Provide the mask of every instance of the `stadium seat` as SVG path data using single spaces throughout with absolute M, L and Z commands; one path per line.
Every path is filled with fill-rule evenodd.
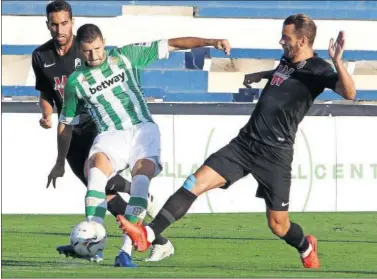
M 138 0 L 134 1 L 107 1 L 97 2 L 96 5 L 87 5 L 87 1 L 69 1 L 77 16 L 100 16 L 104 17 L 119 16 L 122 14 L 122 6 L 180 6 L 195 7 L 194 12 L 194 16 L 199 17 L 226 18 L 283 18 L 290 14 L 297 13 L 304 13 L 314 18 L 319 19 L 373 20 L 377 20 L 377 2 L 373 1 L 145 1 Z M 30 1 L 26 6 L 24 2 L 16 1 L 4 1 L 2 8 L 3 15 L 44 15 L 45 11 L 45 1 Z
M 142 74 L 141 79 L 145 97 L 174 102 L 247 102 L 256 100 L 258 96 L 243 88 L 242 83 L 244 74 L 257 71 L 274 69 L 282 53 L 281 49 L 262 46 L 258 48 L 245 45 L 241 42 L 243 47 L 234 47 L 230 56 L 225 56 L 223 52 L 208 47 L 171 53 L 169 60 L 156 61 L 147 67 Z M 306 13 L 315 19 L 352 20 L 359 20 L 368 21 L 377 19 L 377 2 L 371 1 L 146 1 L 137 0 L 133 1 L 108 1 L 96 2 L 96 5 L 90 5 L 85 1 L 70 1 L 76 17 L 98 17 L 103 18 L 118 17 L 127 11 L 127 15 L 143 15 L 143 11 L 149 15 L 153 15 L 157 7 L 179 7 L 192 8 L 192 13 L 184 13 L 184 15 L 202 20 L 206 18 L 222 18 L 222 20 L 241 18 L 260 19 L 282 19 L 293 13 Z M 38 39 L 33 43 L 16 43 L 23 40 L 24 36 L 13 36 L 10 43 L 4 36 L 2 46 L 3 68 L 3 77 L 2 96 L 38 96 L 33 87 L 34 79 L 31 67 L 31 53 L 37 47 Z M 344 56 L 348 69 L 354 77 L 358 92 L 357 99 L 362 100 L 377 100 L 377 85 L 376 80 L 377 70 L 377 53 L 372 46 L 359 49 L 355 48 L 345 51 Z M 45 16 L 46 1 L 5 1 L 2 6 L 3 15 L 20 16 Z M 330 91 L 326 91 L 319 96 L 318 100 L 339 100 L 340 96 Z M 321 57 L 328 57 L 327 50 L 323 48 L 316 51 Z M 259 91 L 265 85 L 265 81 L 254 84 L 255 90 Z M 128 7 L 141 7 L 144 9 L 125 9 Z M 11 75 L 15 71 L 19 72 L 17 76 Z

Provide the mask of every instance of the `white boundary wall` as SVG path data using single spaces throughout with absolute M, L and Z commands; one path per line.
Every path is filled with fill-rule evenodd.
M 377 117 L 326 117 L 306 117 L 301 124 L 296 139 L 290 207 L 291 211 L 305 212 L 340 211 L 377 211 L 377 150 L 376 146 L 377 130 Z M 38 122 L 41 114 L 33 113 L 27 114 L 3 113 L 2 132 L 2 213 L 65 214 L 84 213 L 84 204 L 85 188 L 66 165 L 66 175 L 58 181 L 57 189 L 46 189 L 47 176 L 56 158 L 56 129 L 57 119 L 54 115 L 54 128 L 49 130 L 40 129 Z M 186 176 L 192 173 L 204 160 L 207 156 L 227 143 L 247 121 L 250 116 L 211 116 L 155 115 L 155 120 L 159 124 L 162 136 L 162 158 L 164 169 L 162 175 L 152 181 L 151 191 L 163 204 L 170 195 L 181 186 Z M 189 211 L 193 213 L 226 212 L 264 212 L 264 202 L 254 197 L 257 185 L 252 177 L 248 176 L 235 184 L 226 191 L 218 189 L 200 197 Z

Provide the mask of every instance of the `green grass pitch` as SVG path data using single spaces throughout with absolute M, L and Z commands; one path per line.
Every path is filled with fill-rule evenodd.
M 264 214 L 249 214 L 194 214 L 188 215 L 168 229 L 164 235 L 172 241 L 176 250 L 175 255 L 161 262 L 154 263 L 142 261 L 148 254 L 134 253 L 135 262 L 139 265 L 136 269 L 113 268 L 112 264 L 121 242 L 121 233 L 111 215 L 106 216 L 106 225 L 109 238 L 104 252 L 105 261 L 100 264 L 90 263 L 83 260 L 66 258 L 55 251 L 56 246 L 68 244 L 71 228 L 85 217 L 76 215 L 2 215 L 2 277 L 48 277 L 103 278 L 168 277 L 172 278 L 183 277 L 333 277 L 377 277 L 377 213 L 291 213 L 291 219 L 303 226 L 305 232 L 315 235 L 319 241 L 319 252 L 322 268 L 318 270 L 305 270 L 301 265 L 297 252 L 283 241 L 272 235 L 267 226 Z

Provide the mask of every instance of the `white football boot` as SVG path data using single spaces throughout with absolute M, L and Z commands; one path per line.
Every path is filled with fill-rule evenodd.
M 174 254 L 174 247 L 170 241 L 168 240 L 167 244 L 161 245 L 156 244 L 152 246 L 151 251 L 148 257 L 148 258 L 145 259 L 145 261 L 150 262 L 155 262 L 160 261 Z

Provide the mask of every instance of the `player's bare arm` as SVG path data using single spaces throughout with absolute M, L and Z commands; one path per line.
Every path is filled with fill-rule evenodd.
M 229 41 L 226 39 L 209 39 L 194 37 L 183 37 L 179 38 L 173 38 L 168 40 L 169 50 L 170 51 L 178 50 L 189 49 L 208 46 L 212 46 L 219 50 L 220 50 L 224 51 L 226 55 L 230 55 L 231 46 L 230 45 Z
M 39 122 L 41 127 L 48 129 L 52 127 L 52 123 L 51 118 L 53 111 L 53 104 L 51 104 L 51 100 L 48 100 L 45 96 L 46 94 L 42 92 L 40 93 L 39 104 L 41 110 L 42 116 L 42 117 Z
M 356 93 L 356 88 L 353 80 L 351 76 L 346 69 L 343 63 L 342 58 L 343 53 L 345 48 L 345 35 L 344 31 L 340 31 L 335 42 L 333 38 L 331 38 L 328 49 L 329 55 L 332 60 L 339 77 L 339 79 L 336 85 L 335 91 L 340 95 L 346 99 L 351 100 L 355 99 Z
M 244 80 L 243 85 L 248 88 L 252 88 L 251 87 L 250 85 L 253 83 L 257 83 L 261 81 L 263 79 L 268 79 L 273 76 L 272 75 L 274 71 L 275 70 L 268 70 L 270 71 L 265 71 L 253 73 L 247 74 L 244 76 Z
M 78 106 L 78 100 L 75 91 L 74 85 L 68 80 L 64 89 L 64 102 L 62 112 L 59 117 L 59 121 L 57 134 L 57 138 L 58 152 L 57 159 L 55 165 L 52 169 L 48 177 L 47 188 L 52 180 L 54 188 L 56 188 L 56 179 L 63 176 L 65 171 L 65 160 L 67 156 L 72 138 L 73 126 L 79 123 L 79 116 L 77 108 Z
M 65 159 L 68 153 L 69 148 L 72 136 L 73 126 L 71 125 L 67 125 L 63 123 L 60 122 L 58 125 L 58 136 L 57 140 L 58 144 L 58 154 L 56 162 L 48 177 L 47 188 L 48 188 L 52 180 L 54 188 L 56 188 L 56 179 L 63 176 L 65 171 Z

